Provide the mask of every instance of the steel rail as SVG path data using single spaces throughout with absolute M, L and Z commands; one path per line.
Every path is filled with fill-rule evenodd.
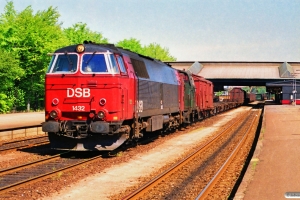
M 1 143 L 0 144 L 3 145 L 11 144 L 19 142 L 27 141 L 32 140 L 44 138 L 47 138 L 49 136 L 37 136 L 39 137 L 26 138 L 18 140 L 5 142 Z
M 257 119 L 257 114 L 253 119 L 250 125 L 240 141 L 232 152 L 214 176 L 209 182 L 206 186 L 199 194 L 196 198 L 196 200 L 202 199 L 208 196 L 209 193 L 213 188 L 217 182 L 221 177 L 226 169 L 230 164 L 233 160 L 233 158 L 237 155 L 238 151 L 242 146 L 246 140 L 250 132 L 254 125 L 254 123 Z
M 20 149 L 28 147 L 40 145 L 45 144 L 49 144 L 49 141 L 38 141 L 34 143 L 25 143 L 27 142 L 36 140 L 40 140 L 46 138 L 48 138 L 48 136 L 39 136 L 37 137 L 27 138 L 19 140 L 12 141 L 1 143 L 0 144 L 0 152 L 15 149 Z M 26 144 L 22 144 L 18 145 L 18 143 L 22 143 L 23 142 Z M 15 145 L 17 146 L 12 146 Z M 8 147 L 5 147 L 6 146 Z
M 248 111 L 237 119 L 237 120 L 224 130 L 220 133 L 204 144 L 199 147 L 192 153 L 182 160 L 176 163 L 168 169 L 157 176 L 130 194 L 122 198 L 123 199 L 137 199 L 143 196 L 149 189 L 154 187 L 159 184 L 160 180 L 167 178 L 169 176 L 182 166 L 183 166 L 191 160 L 192 160 L 200 153 L 208 148 L 209 148 L 210 144 L 214 143 L 217 140 L 223 135 L 230 131 L 230 129 L 239 123 L 249 112 L 250 111 Z
M 68 153 L 70 152 L 63 152 L 65 153 L 61 153 L 47 158 L 40 159 L 32 162 L 30 162 L 16 166 L 7 168 L 0 170 L 0 175 L 4 173 L 9 173 L 25 167 L 28 166 L 47 161 L 52 160 L 64 154 Z
M 83 164 L 89 162 L 93 161 L 102 157 L 101 155 L 88 159 L 83 159 L 83 160 L 76 163 L 74 163 L 56 170 L 53 170 L 50 172 L 45 173 L 40 175 L 34 176 L 28 179 L 17 182 L 0 188 L 0 194 L 2 194 L 8 192 L 12 190 L 18 189 L 20 187 L 24 186 L 25 184 L 29 184 L 40 180 L 45 179 L 49 177 L 58 172 L 66 171 L 71 169 L 75 167 Z M 67 152 L 66 152 L 64 153 L 69 153 Z

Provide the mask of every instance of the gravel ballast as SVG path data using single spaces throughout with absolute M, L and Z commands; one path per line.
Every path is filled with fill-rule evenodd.
M 171 137 L 166 137 L 165 141 L 152 147 L 151 144 L 144 145 L 150 147 L 149 150 L 142 150 L 142 152 L 138 152 L 138 148 L 133 150 L 136 153 L 129 159 L 123 162 L 116 163 L 91 176 L 87 176 L 76 183 L 69 185 L 61 190 L 50 195 L 48 197 L 42 198 L 43 200 L 58 199 L 62 200 L 77 199 L 111 199 L 110 197 L 117 194 L 123 193 L 128 187 L 132 187 L 139 184 L 143 178 L 148 176 L 154 173 L 166 165 L 174 163 L 181 156 L 195 148 L 201 142 L 215 132 L 225 124 L 238 115 L 250 109 L 249 107 L 241 107 L 222 114 L 221 114 L 211 119 L 212 123 L 210 126 L 204 127 L 182 134 L 176 134 Z M 124 156 L 126 156 L 126 152 L 124 152 Z

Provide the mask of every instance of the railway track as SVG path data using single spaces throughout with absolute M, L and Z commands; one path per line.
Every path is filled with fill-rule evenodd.
M 48 136 L 40 136 L 38 137 L 26 138 L 18 140 L 3 142 L 4 143 L 0 143 L 0 152 L 17 149 L 30 147 L 40 145 L 49 144 Z
M 248 127 L 248 122 L 246 130 L 242 136 L 240 140 L 229 156 L 223 164 L 215 174 L 209 182 L 196 198 L 197 200 L 202 199 L 224 199 L 229 196 L 226 195 L 230 193 L 230 191 L 227 191 L 225 196 L 224 194 L 226 190 L 228 190 L 228 186 L 229 185 L 223 181 L 226 180 L 231 179 L 231 185 L 235 184 L 235 178 L 233 183 L 232 180 L 232 176 L 230 175 L 233 175 L 237 178 L 234 174 L 236 173 L 235 167 L 237 166 L 237 163 L 235 163 L 235 160 L 239 160 L 245 152 L 242 152 L 248 138 L 252 143 L 253 139 L 252 137 L 251 139 L 251 130 L 252 132 L 254 127 L 255 129 L 256 122 L 258 122 L 258 118 L 256 113 L 252 113 L 252 115 L 250 119 L 251 123 Z
M 18 188 L 42 179 L 48 178 L 54 174 L 58 174 L 55 176 L 60 176 L 63 172 L 72 168 L 94 160 L 98 159 L 102 157 L 101 155 L 94 156 L 90 158 L 78 158 L 74 159 L 71 152 L 65 152 L 46 158 L 42 159 L 32 162 L 9 168 L 0 171 L 0 195 L 9 192 L 9 191 L 18 189 Z
M 213 194 L 218 196 L 218 199 L 225 194 L 225 200 L 229 195 L 231 190 L 237 178 L 237 172 L 236 168 L 232 173 L 236 176 L 235 178 L 229 177 L 230 181 L 227 180 L 228 176 L 224 175 L 225 169 L 229 170 L 228 165 L 234 160 L 234 157 L 241 148 L 246 150 L 246 147 L 241 147 L 247 139 L 253 142 L 254 136 L 253 130 L 258 121 L 259 111 L 250 111 L 247 116 L 242 116 L 222 132 L 217 135 L 212 139 L 200 147 L 194 152 L 186 157 L 186 158 L 175 164 L 170 168 L 151 180 L 139 188 L 123 198 L 124 199 L 195 199 L 212 198 L 210 191 L 214 191 Z M 227 188 L 230 187 L 229 194 L 219 189 L 223 187 Z M 238 160 L 242 160 L 241 167 L 244 161 L 244 159 L 236 158 Z M 243 153 L 247 155 L 247 151 Z M 223 175 L 223 179 L 219 178 Z M 249 133 L 250 129 L 253 131 Z
M 46 179 L 43 178 L 30 181 L 29 183 L 33 183 L 34 184 L 29 184 L 23 183 L 7 190 L 2 191 L 0 195 L 4 198 L 15 199 L 21 199 L 25 196 L 28 198 L 32 198 L 32 196 L 45 195 L 49 190 L 48 184 L 53 188 L 53 181 L 55 182 L 55 186 L 58 185 L 65 185 L 65 181 L 70 178 L 66 177 L 71 175 L 70 174 L 76 173 L 77 176 L 78 174 L 78 168 L 76 167 L 70 167 L 71 171 L 65 172 L 54 172 L 51 177 L 51 175 L 47 176 L 45 176 Z M 102 160 L 98 160 L 98 166 L 105 166 L 105 160 L 107 160 L 107 163 L 112 161 L 108 161 L 108 159 L 100 159 Z M 92 166 L 94 162 L 90 162 L 90 164 L 86 163 L 88 166 Z M 124 194 L 119 196 L 120 198 L 114 198 L 117 199 L 121 199 L 121 197 L 125 194 L 123 193 Z M 221 129 L 222 129 L 226 128 L 223 125 Z M 44 185 L 42 186 L 35 186 L 37 185 Z M 49 153 L 45 154 L 49 156 Z M 119 155 L 115 155 L 116 158 Z M 80 167 L 81 170 L 84 167 Z M 132 189 L 130 190 L 126 190 L 128 191 L 132 191 Z M 0 182 L 2 181 L 1 176 L 0 177 L 1 181 Z M 57 187 L 55 190 L 58 191 Z M 48 188 L 48 189 L 42 189 L 44 188 Z M 92 167 L 87 167 L 90 168 L 94 168 Z M 115 152 L 116 154 L 119 152 Z M 122 155 L 120 158 L 123 157 Z M 111 156 L 110 154 L 109 157 Z M 38 181 L 41 180 L 43 181 Z M 129 193 L 124 193 L 127 194 Z

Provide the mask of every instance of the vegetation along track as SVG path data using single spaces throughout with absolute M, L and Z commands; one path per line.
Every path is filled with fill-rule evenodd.
M 7 192 L 17 189 L 17 188 L 26 184 L 31 183 L 38 180 L 46 178 L 54 174 L 58 174 L 63 171 L 67 170 L 73 167 L 92 161 L 101 157 L 101 155 L 93 156 L 89 158 L 84 157 L 78 158 L 73 158 L 73 152 L 65 152 L 60 154 L 59 154 L 32 162 L 21 165 L 1 170 L 0 173 L 0 194 L 2 195 Z
M 193 153 L 183 160 L 177 163 L 167 170 L 127 196 L 122 199 L 194 199 L 202 197 L 205 199 L 227 199 L 241 171 L 253 142 L 261 110 L 251 110 L 245 115 L 236 120 L 232 125 L 212 139 L 200 147 Z M 225 167 L 224 163 L 231 164 L 230 167 Z M 210 195 L 214 193 L 214 197 Z

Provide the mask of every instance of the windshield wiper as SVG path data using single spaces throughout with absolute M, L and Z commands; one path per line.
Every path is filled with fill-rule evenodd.
M 93 53 L 85 63 L 87 66 L 88 64 L 94 55 L 95 55 L 96 51 L 93 52 Z
M 69 71 L 75 70 L 73 68 L 73 63 L 68 54 L 66 50 L 65 53 L 65 54 L 68 60 L 69 64 Z

